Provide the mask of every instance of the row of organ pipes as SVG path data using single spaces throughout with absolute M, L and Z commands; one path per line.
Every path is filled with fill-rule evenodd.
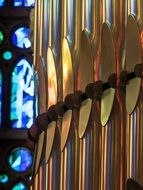
M 37 0 L 35 8 L 34 35 L 34 68 L 37 99 L 39 108 L 39 120 L 28 130 L 29 138 L 35 142 L 34 147 L 34 161 L 33 166 L 31 190 L 125 190 L 127 179 L 132 178 L 143 184 L 143 126 L 142 63 L 143 39 L 143 0 Z

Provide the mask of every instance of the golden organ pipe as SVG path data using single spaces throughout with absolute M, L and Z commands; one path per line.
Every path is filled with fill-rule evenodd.
M 48 92 L 47 101 L 47 108 L 56 103 L 59 97 L 58 89 L 57 72 L 59 76 L 58 71 L 60 67 L 59 60 L 59 56 L 60 50 L 59 52 L 60 46 L 60 19 L 60 3 L 61 2 L 53 0 L 55 1 L 50 0 L 48 3 L 48 16 L 47 20 L 48 30 L 48 39 L 47 60 L 47 94 Z M 55 167 L 57 167 L 60 173 L 59 166 L 59 160 L 60 156 L 58 151 L 58 147 L 57 145 L 55 146 L 56 141 L 55 138 L 59 138 L 59 134 L 52 138 L 54 138 L 54 143 L 51 156 L 49 156 L 49 159 L 46 159 L 46 166 L 45 164 L 46 170 L 46 183 L 45 188 L 48 189 L 57 189 L 59 185 L 59 181 L 58 183 L 60 177 L 57 172 L 57 181 L 55 181 Z M 47 130 L 46 133 L 46 142 L 45 146 L 47 147 L 49 145 L 48 144 L 52 143 L 52 139 L 48 137 L 49 130 Z M 59 130 L 56 124 L 56 133 L 57 135 Z M 47 149 L 45 151 L 45 157 L 47 154 Z M 58 184 L 56 186 L 55 182 L 56 183 Z
M 39 47 L 39 37 L 38 33 L 39 21 L 38 12 L 39 14 L 38 9 L 39 8 L 37 8 L 39 4 L 39 1 L 35 1 L 35 11 L 34 18 L 35 16 L 34 21 L 34 45 L 33 49 L 34 55 L 33 62 L 36 70 L 37 66 L 38 60 L 38 56 L 39 56 L 36 52 L 38 51 Z
M 40 1 L 39 10 L 40 24 L 40 29 L 39 33 L 40 41 L 39 47 L 40 51 L 39 49 L 39 54 L 42 58 L 43 56 L 43 49 L 44 39 L 43 41 L 44 34 L 43 36 L 44 32 L 43 34 L 44 27 L 43 22 L 44 24 L 44 1 L 42 0 Z
M 41 1 L 36 1 L 35 21 L 35 27 L 36 27 L 34 39 L 35 40 L 34 51 L 34 55 L 35 69 L 36 69 L 38 73 L 39 83 L 39 87 L 38 91 L 40 91 L 38 95 L 42 98 L 38 98 L 39 100 L 39 104 L 40 110 L 39 108 L 40 113 L 46 111 L 46 105 L 45 107 L 46 99 L 46 80 L 45 76 L 46 58 L 46 51 L 44 41 L 44 32 L 43 32 L 45 28 L 44 25 L 45 15 L 44 5 L 45 5 L 44 1 L 40 0 Z M 40 179 L 42 175 L 42 167 L 41 165 L 40 169 L 37 174 L 39 177 L 35 178 L 39 181 L 35 182 L 38 183 L 39 187 L 36 187 L 40 190 L 42 187 L 42 180 L 40 180 Z M 39 149 L 39 145 L 35 145 L 38 146 L 37 152 L 38 154 Z M 43 146 L 42 143 L 41 146 Z M 40 158 L 39 158 L 40 160 L 42 159 Z M 41 93 L 42 92 L 44 93 Z
M 115 42 L 117 67 L 117 73 L 118 79 L 117 84 L 118 84 L 116 96 L 115 109 L 115 113 L 117 109 L 118 110 L 119 110 L 118 114 L 115 114 L 114 118 L 115 126 L 114 128 L 116 137 L 114 144 L 114 153 L 115 151 L 114 161 L 115 167 L 120 166 L 118 170 L 114 170 L 115 174 L 119 177 L 116 181 L 115 186 L 119 187 L 119 189 L 121 189 L 125 188 L 126 184 L 127 172 L 126 166 L 127 162 L 126 157 L 126 119 L 125 94 L 125 90 L 122 88 L 120 86 L 119 78 L 121 71 L 125 69 L 125 28 L 127 24 L 127 1 L 114 1 L 113 6 L 113 29 Z M 115 15 L 119 15 L 118 17 Z
M 49 18 L 47 24 L 49 25 L 48 38 L 48 44 L 43 43 L 44 35 L 41 38 L 41 34 L 44 34 L 45 26 L 43 12 L 46 9 L 43 1 L 37 2 L 37 18 L 35 19 L 38 27 L 42 26 L 38 32 L 38 28 L 35 33 L 35 39 L 37 43 L 33 46 L 37 54 L 34 58 L 35 65 L 39 65 L 40 55 L 46 58 L 45 51 L 48 46 L 54 57 L 54 63 L 56 67 L 56 72 L 52 74 L 57 76 L 57 97 L 49 92 L 46 105 L 48 107 L 53 104 L 58 100 L 64 99 L 67 95 L 73 93 L 76 89 L 84 91 L 87 84 L 100 79 L 106 82 L 111 71 L 117 74 L 117 84 L 113 110 L 109 118 L 108 123 L 102 116 L 100 122 L 100 112 L 106 112 L 109 106 L 110 100 L 103 110 L 102 100 L 100 108 L 100 101 L 88 99 L 82 103 L 80 111 L 76 108 L 69 110 L 70 114 L 66 112 L 63 118 L 63 122 L 65 122 L 67 114 L 71 121 L 68 129 L 57 122 L 56 130 L 61 129 L 62 139 L 64 146 L 61 145 L 61 161 L 58 176 L 60 183 L 58 187 L 62 190 L 71 189 L 88 190 L 92 189 L 105 190 L 125 190 L 125 184 L 128 177 L 135 177 L 139 182 L 143 183 L 142 173 L 143 157 L 143 142 L 142 137 L 143 133 L 142 124 L 142 114 L 143 110 L 142 101 L 142 94 L 139 103 L 134 112 L 130 116 L 126 117 L 125 96 L 125 91 L 121 87 L 119 78 L 121 71 L 125 70 L 125 62 L 126 58 L 125 45 L 126 40 L 125 35 L 125 29 L 127 26 L 127 15 L 133 14 L 139 26 L 141 39 L 142 41 L 142 0 L 119 0 L 115 1 L 111 0 L 102 1 L 96 0 L 85 0 L 79 1 L 73 0 L 69 1 L 63 0 L 62 1 L 50 0 L 48 6 Z M 101 38 L 101 27 L 103 22 L 108 23 L 111 37 L 113 37 L 114 49 L 111 53 L 116 58 L 114 63 L 109 55 L 105 60 L 105 47 L 108 43 L 106 49 L 110 49 L 111 40 L 103 39 L 103 35 Z M 53 152 L 45 167 L 46 167 L 46 189 L 54 190 L 54 178 L 53 174 L 54 164 L 54 156 Z M 47 68 L 47 77 L 51 77 L 50 72 L 50 59 L 48 58 Z M 37 185 L 34 190 L 42 188 L 42 183 L 36 180 Z M 41 179 L 41 166 L 38 174 L 35 179 Z M 108 93 L 103 92 L 103 97 L 108 98 Z M 117 68 L 107 70 L 114 64 Z M 52 149 L 55 154 L 57 153 L 56 149 Z M 113 64 L 108 63 L 108 58 Z M 106 125 L 101 128 L 101 123 Z M 49 83 L 46 89 L 50 88 Z M 49 98 L 54 98 L 54 102 Z M 76 176 L 80 180 L 76 181 Z M 103 65 L 102 60 L 104 56 Z M 79 72 L 77 72 L 79 66 Z M 109 65 L 105 68 L 103 67 Z
M 143 98 L 141 98 L 143 94 L 142 95 L 142 91 L 143 87 L 142 89 L 143 79 L 141 82 L 141 88 L 140 99 L 138 103 L 137 112 L 137 125 L 139 128 L 138 137 L 137 135 L 138 143 L 139 143 L 138 146 L 138 150 L 137 150 L 139 155 L 138 156 L 138 177 L 137 177 L 140 183 L 143 183 L 143 177 L 142 179 L 143 173 L 143 171 L 141 169 L 143 166 L 143 156 L 142 158 L 143 154 L 142 156 L 143 148 L 143 142 L 142 137 L 143 131 L 142 127 L 139 126 L 143 126 L 143 122 L 142 117 L 143 113 L 142 108 L 143 110 L 142 99 Z M 143 5 L 143 1 L 139 0 L 138 2 L 137 0 L 137 13 L 136 17 L 140 33 L 140 39 L 141 43 L 142 53 L 143 55 L 143 47 L 142 43 L 143 31 L 143 11 L 142 9 Z
M 44 153 L 46 162 L 45 166 L 46 168 L 46 177 L 45 175 L 46 181 L 46 189 L 52 190 L 57 188 L 58 189 L 57 185 L 59 186 L 59 181 L 60 175 L 59 177 L 60 167 L 59 169 L 60 162 L 59 147 L 58 143 L 60 142 L 59 131 L 60 130 L 57 126 L 57 125 L 56 121 L 54 124 L 49 124 L 48 128 L 47 128 L 46 132 L 45 155 Z M 56 104 L 58 95 L 58 91 L 57 76 L 55 59 L 54 52 L 53 54 L 52 48 L 48 47 L 47 54 L 47 75 L 48 81 L 47 79 L 48 85 L 48 107 L 52 106 L 52 105 Z M 54 178 L 56 177 L 55 174 L 56 167 L 58 168 L 59 172 L 57 172 L 57 180 Z M 49 150 L 47 150 L 51 148 L 51 152 L 49 154 Z M 56 183 L 58 184 L 56 185 L 55 183 Z M 52 93 L 52 97 L 51 95 Z
M 140 169 L 141 165 L 140 160 L 140 155 L 142 156 L 140 153 L 140 143 L 142 143 L 142 140 L 140 140 L 140 134 L 142 130 L 140 126 L 142 126 L 142 124 L 140 122 L 140 117 L 141 119 L 140 112 L 140 105 L 142 104 L 138 104 L 138 107 L 137 107 L 133 110 L 131 114 L 128 111 L 128 118 L 129 122 L 127 122 L 131 125 L 128 125 L 128 137 L 129 141 L 128 142 L 130 149 L 129 148 L 130 152 L 128 158 L 129 162 L 127 166 L 128 166 L 128 176 L 126 177 L 133 177 L 137 179 L 137 180 L 141 180 L 141 175 L 140 177 L 141 172 Z M 139 6 L 141 2 L 141 1 L 130 0 L 128 6 L 128 14 L 132 14 L 136 20 L 135 22 L 138 22 L 139 29 L 141 30 L 142 26 L 142 19 L 140 16 L 141 14 Z M 139 36 L 138 32 L 140 31 L 135 31 L 134 36 L 137 35 L 138 35 L 138 39 L 134 38 L 132 38 L 132 43 L 135 44 L 136 42 L 136 50 L 138 47 L 138 52 L 134 52 L 131 54 L 135 56 L 132 58 L 134 61 L 134 65 L 142 62 L 141 48 Z M 132 84 L 132 87 L 137 86 L 140 88 L 140 79 L 136 78 L 131 84 Z M 139 92 L 140 94 L 139 90 L 136 90 L 138 93 L 135 97 L 134 95 L 134 101 L 136 102 L 139 96 Z M 127 91 L 127 97 L 129 97 L 129 93 L 130 93 L 128 88 Z M 129 106 L 128 98 L 127 101 L 127 110 Z M 131 69 L 133 69 L 132 67 L 131 65 Z M 129 67 L 126 69 L 130 69 Z M 139 168 L 139 164 L 140 162 L 140 166 Z M 137 29 L 138 30 L 138 26 Z
M 63 10 L 62 11 L 63 15 L 62 16 L 63 31 L 62 36 L 62 52 L 63 86 L 63 101 L 67 95 L 74 92 L 75 89 L 77 89 L 77 79 L 75 79 L 77 64 L 78 59 L 77 54 L 79 47 L 79 32 L 80 28 L 79 24 L 80 16 L 80 1 L 76 1 L 72 0 L 68 1 L 64 0 L 62 5 Z M 78 113 L 77 108 L 73 108 L 71 111 L 71 109 L 65 112 L 63 116 L 61 128 L 61 171 L 60 188 L 61 190 L 72 189 L 77 189 L 78 187 L 78 179 L 77 181 L 78 175 L 78 140 L 77 129 L 78 121 L 76 121 L 75 114 L 76 112 L 76 117 L 78 117 Z M 77 178 L 74 177 L 76 176 Z
M 90 100 L 82 103 L 82 108 L 80 112 L 80 120 L 82 120 L 84 116 L 82 115 L 86 114 L 86 119 L 84 124 L 82 128 L 81 125 L 81 121 L 79 121 L 80 126 L 79 130 L 80 142 L 80 164 L 79 189 L 90 189 L 94 188 L 94 184 L 97 188 L 99 188 L 100 172 L 100 161 L 99 161 L 101 157 L 99 156 L 100 152 L 99 150 L 100 144 L 97 140 L 96 136 L 100 135 L 100 130 L 98 124 L 97 127 L 91 117 L 94 117 L 94 114 L 97 114 L 95 110 L 94 110 L 96 106 L 92 108 L 92 100 Z M 93 75 L 88 76 L 84 73 L 88 70 L 88 71 L 93 74 L 93 58 L 96 56 L 92 54 L 97 50 L 97 49 L 99 41 L 97 40 L 99 39 L 100 27 L 98 29 L 98 27 L 101 23 L 101 21 L 94 18 L 96 12 L 99 16 L 100 15 L 102 11 L 101 5 L 103 5 L 101 1 L 96 2 L 90 1 L 82 1 L 82 29 L 85 29 L 82 33 L 81 42 L 80 63 L 79 70 L 81 76 L 80 79 L 80 90 L 84 90 L 86 85 L 91 82 L 93 82 L 94 79 Z M 89 117 L 86 111 L 86 106 L 88 106 L 89 111 Z M 95 162 L 94 168 L 91 167 L 91 163 Z M 94 158 L 93 151 L 96 156 Z M 92 41 L 96 39 L 95 43 Z M 92 20 L 88 20 L 89 17 Z M 94 27 L 97 27 L 95 31 Z M 95 35 L 97 37 L 94 39 Z M 96 173 L 98 175 L 95 177 Z M 99 6 L 100 8 L 101 10 L 99 10 Z M 94 9 L 96 10 L 94 13 Z M 85 6 L 88 5 L 88 7 Z M 85 111 L 82 110 L 85 109 Z M 97 5 L 96 7 L 94 6 Z M 97 12 L 98 9 L 98 14 Z M 89 15 L 91 14 L 92 16 Z M 84 47 L 86 46 L 87 48 Z M 92 145 L 94 144 L 95 146 Z

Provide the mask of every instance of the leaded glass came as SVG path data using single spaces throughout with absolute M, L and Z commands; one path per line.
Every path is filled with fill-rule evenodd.
M 29 35 L 30 31 L 28 27 L 21 27 L 17 29 L 16 29 L 13 34 L 12 37 L 12 41 L 15 46 L 19 48 L 26 49 L 31 47 L 31 43 L 29 37 Z
M 23 147 L 21 148 L 19 148 L 21 147 L 17 148 L 12 151 L 11 152 L 8 158 L 8 163 L 9 165 L 12 169 L 13 170 L 17 172 L 24 172 L 28 170 L 32 165 L 32 156 L 29 150 Z
M 0 29 L 0 45 L 1 45 L 4 39 L 4 35 L 2 31 Z
M 0 128 L 1 126 L 1 117 L 2 103 L 2 72 L 0 70 Z
M 30 128 L 33 122 L 34 112 L 33 110 L 34 106 L 34 83 L 33 70 L 31 66 L 27 60 L 23 58 L 17 63 L 17 64 L 12 73 L 12 82 L 11 101 L 11 111 L 10 115 L 11 123 L 12 128 Z
M 12 189 L 13 190 L 28 190 L 24 183 L 23 182 L 19 182 L 15 185 L 14 186 Z

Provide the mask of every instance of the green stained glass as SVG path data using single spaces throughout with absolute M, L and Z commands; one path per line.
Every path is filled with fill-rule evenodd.
M 8 175 L 4 174 L 0 174 L 0 183 L 4 183 L 3 184 L 8 182 L 9 178 L 8 179 Z
M 23 182 L 19 182 L 11 189 L 14 190 L 28 190 L 24 183 Z
M 9 60 L 13 57 L 12 52 L 8 51 L 5 51 L 2 56 L 3 56 L 3 59 L 8 60 Z
M 0 29 L 0 45 L 1 45 L 4 39 L 4 35 L 2 31 Z

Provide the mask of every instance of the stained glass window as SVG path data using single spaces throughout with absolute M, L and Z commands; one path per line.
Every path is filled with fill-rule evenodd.
M 22 7 L 20 6 L 29 7 L 34 7 L 35 1 L 36 0 L 14 0 L 14 6 L 16 7 L 20 7 L 18 6 Z
M 0 45 L 1 45 L 4 39 L 4 35 L 2 31 L 0 29 Z
M 6 6 L 5 5 L 5 0 L 0 0 L 0 7 Z
M 33 112 L 34 104 L 34 83 L 33 70 L 31 66 L 28 61 L 24 58 L 22 58 L 17 64 L 12 73 L 12 89 L 11 94 L 12 92 L 11 99 L 11 112 L 10 116 L 11 120 L 11 124 L 13 128 L 30 128 L 33 122 L 34 110 Z
M 22 0 L 14 0 L 14 5 L 15 7 L 22 6 Z
M 1 125 L 1 115 L 2 101 L 2 74 L 0 70 L 0 127 Z
M 13 34 L 12 37 L 12 41 L 15 46 L 19 48 L 26 49 L 31 47 L 31 43 L 29 37 L 29 35 L 30 31 L 28 27 L 21 27 L 17 29 L 16 29 Z
M 17 148 L 12 151 L 9 156 L 8 159 L 9 166 L 15 171 L 18 172 L 24 172 L 28 170 L 32 165 L 32 156 L 29 150 L 25 148 L 21 147 L 23 148 Z
M 8 61 L 8 60 L 12 59 L 13 56 L 11 51 L 4 51 L 2 56 L 3 58 L 4 59 Z
M 0 183 L 4 183 L 3 184 L 8 182 L 9 179 L 7 174 L 0 174 Z
M 17 184 L 13 186 L 12 190 L 28 190 L 24 183 L 22 182 L 18 182 Z
M 24 6 L 27 7 L 25 6 L 29 7 L 34 6 L 34 0 L 24 0 Z

